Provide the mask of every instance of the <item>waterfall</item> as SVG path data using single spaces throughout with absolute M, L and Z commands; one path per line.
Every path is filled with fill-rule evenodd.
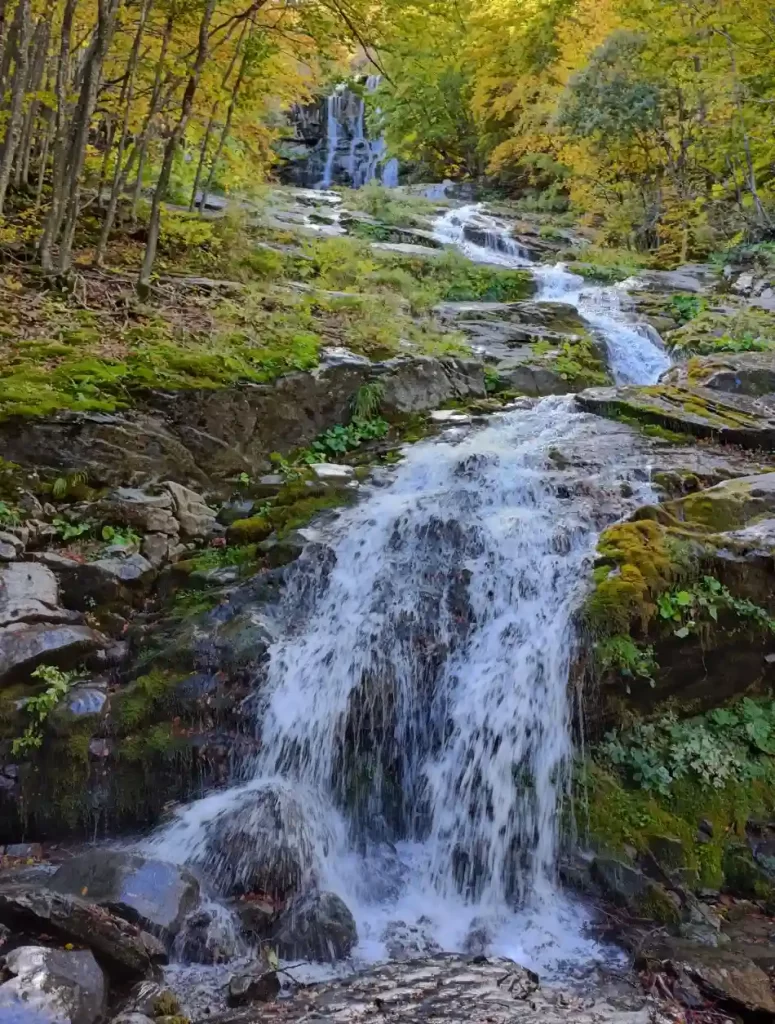
M 374 139 L 369 137 L 366 126 L 366 104 L 364 99 L 341 83 L 326 100 L 326 117 L 325 158 L 321 179 L 310 182 L 323 189 L 329 188 L 335 183 L 345 184 L 358 189 L 372 181 L 380 181 L 386 187 L 398 186 L 399 164 L 395 158 L 385 160 L 386 145 L 382 136 Z M 381 81 L 380 76 L 369 76 L 365 83 L 366 93 L 375 93 Z
M 654 384 L 670 365 L 670 359 L 656 331 L 646 325 L 634 323 L 627 315 L 627 282 L 614 286 L 596 285 L 577 275 L 568 272 L 562 264 L 551 266 L 533 263 L 512 236 L 508 222 L 486 213 L 482 205 L 476 204 L 451 210 L 436 221 L 435 234 L 439 241 L 454 245 L 471 260 L 515 268 L 530 268 L 538 284 L 537 301 L 563 302 L 574 306 L 590 326 L 604 341 L 613 378 L 617 384 Z
M 354 957 L 361 962 L 384 959 L 394 930 L 408 929 L 426 950 L 487 951 L 545 970 L 568 958 L 589 959 L 600 951 L 584 934 L 585 914 L 557 887 L 560 823 L 572 750 L 570 672 L 575 648 L 574 615 L 586 594 L 599 531 L 652 498 L 643 439 L 616 423 L 578 412 L 571 397 L 552 397 L 491 417 L 486 427 L 453 430 L 407 449 L 404 461 L 366 486 L 361 502 L 341 514 L 289 570 L 277 638 L 252 703 L 260 752 L 240 765 L 241 782 L 182 809 L 149 843 L 156 855 L 197 866 L 225 891 L 247 879 L 269 844 L 279 845 L 306 884 L 336 892 L 354 914 L 361 940 Z M 534 268 L 542 298 L 572 301 L 605 337 L 616 379 L 653 380 L 662 355 L 648 336 L 620 319 L 619 291 L 591 287 L 561 268 Z M 503 223 L 470 206 L 437 221 L 436 236 L 457 245 L 472 258 L 521 267 L 529 261 Z M 280 824 L 267 831 L 266 800 Z

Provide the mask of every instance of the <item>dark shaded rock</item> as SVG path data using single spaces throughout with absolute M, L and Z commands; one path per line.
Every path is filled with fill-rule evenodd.
M 24 674 L 28 674 L 42 663 L 53 664 L 63 668 L 71 668 L 80 662 L 86 655 L 105 648 L 107 640 L 89 627 L 81 625 L 37 625 L 29 626 L 19 625 L 0 628 L 0 685 L 10 682 Z
M 227 997 L 228 1006 L 235 1007 L 243 1006 L 257 1002 L 271 1002 L 279 995 L 281 986 L 276 972 L 259 969 L 234 975 L 229 981 Z
M 649 878 L 642 871 L 631 865 L 609 856 L 596 856 L 592 865 L 592 875 L 608 896 L 615 902 L 628 908 L 637 916 L 664 923 L 676 923 L 680 917 L 680 903 L 665 887 Z
M 224 504 L 219 511 L 218 516 L 218 522 L 225 526 L 229 526 L 233 523 L 237 521 L 250 518 L 257 503 L 252 499 L 238 499 Z M 272 492 L 269 496 L 273 496 L 277 492 Z
M 296 897 L 291 901 L 281 916 L 271 938 L 279 956 L 291 959 L 297 958 L 325 962 L 334 962 L 347 957 L 358 940 L 356 924 L 348 908 L 337 895 L 326 892 L 313 892 Z
M 126 1014 L 137 1013 L 153 1018 L 167 1016 L 177 1016 L 183 1013 L 177 996 L 162 982 L 154 980 L 145 980 L 136 983 L 118 1008 L 120 1013 Z
M 9 564 L 0 568 L 0 627 L 14 626 L 20 623 L 31 625 L 41 623 L 72 623 L 79 618 L 59 606 L 59 588 L 55 574 L 44 566 L 26 562 Z
M 775 1000 L 768 977 L 762 970 L 744 956 L 725 949 L 714 949 L 703 946 L 698 946 L 680 939 L 664 938 L 648 945 L 639 956 L 640 963 L 649 964 L 655 961 L 668 966 L 677 975 L 686 974 L 705 995 L 737 1010 L 750 1013 L 762 1013 L 775 1014 Z
M 166 942 L 170 943 L 180 929 L 186 917 L 198 903 L 200 893 L 199 884 L 191 873 L 177 866 L 129 852 L 114 850 L 93 850 L 66 861 L 51 878 L 48 888 L 59 893 L 86 896 L 91 901 L 107 907 L 127 920 L 155 933 Z
M 124 978 L 138 978 L 149 974 L 155 964 L 167 962 L 163 946 L 156 939 L 107 910 L 81 898 L 57 893 L 44 888 L 30 890 L 24 885 L 2 885 L 0 889 L 0 922 L 12 928 L 26 932 L 52 934 L 69 941 L 88 946 L 109 972 Z
M 222 907 L 218 912 L 212 910 L 202 909 L 190 915 L 184 923 L 175 943 L 176 956 L 185 962 L 211 965 L 225 962 L 235 957 L 239 951 L 239 943 L 235 935 L 233 921 Z
M 197 862 L 223 895 L 263 892 L 277 898 L 286 898 L 299 890 L 308 877 L 313 858 L 313 841 L 299 805 L 288 791 L 268 787 L 262 790 L 245 793 L 239 805 L 223 811 L 208 823 L 206 838 Z
M 308 444 L 322 432 L 349 419 L 352 397 L 362 384 L 378 378 L 384 386 L 383 410 L 385 414 L 422 412 L 455 398 L 484 398 L 486 393 L 482 364 L 474 360 L 405 357 L 381 364 L 349 362 L 322 366 L 313 373 L 292 373 L 266 385 L 248 384 L 216 390 L 149 391 L 137 398 L 137 409 L 110 414 L 64 412 L 44 419 L 15 417 L 0 423 L 0 444 L 7 459 L 40 469 L 88 471 L 90 482 L 113 485 L 162 479 L 203 485 L 248 471 L 252 476 L 270 468 L 269 454 L 278 449 L 282 454 Z M 158 506 L 150 513 L 139 499 L 119 492 L 92 508 L 103 521 L 132 525 L 151 533 L 175 533 L 178 525 L 168 509 Z
M 433 938 L 430 930 L 426 931 L 423 925 L 431 925 L 430 920 L 422 918 L 415 924 L 409 925 L 403 921 L 390 922 L 383 933 L 381 938 L 385 945 L 388 955 L 392 960 L 401 961 L 434 955 L 442 951 Z
M 81 562 L 53 552 L 45 551 L 33 554 L 34 559 L 55 573 L 60 585 L 63 600 L 68 607 L 84 611 L 93 607 L 95 603 L 99 605 L 133 604 L 132 590 L 144 591 L 154 578 L 153 564 L 137 553 L 126 557 L 108 557 L 92 562 Z
M 275 903 L 267 898 L 258 897 L 240 901 L 235 907 L 235 912 L 239 918 L 244 933 L 254 941 L 268 938 L 271 934 L 277 921 L 278 913 Z
M 89 950 L 65 951 L 36 946 L 21 946 L 5 956 L 5 968 L 13 977 L 0 986 L 0 1019 L 6 1020 L 8 1008 L 20 1004 L 29 1009 L 38 1011 L 57 1020 L 66 1019 L 73 1024 L 91 1024 L 102 1019 L 106 1008 L 107 986 L 104 973 Z

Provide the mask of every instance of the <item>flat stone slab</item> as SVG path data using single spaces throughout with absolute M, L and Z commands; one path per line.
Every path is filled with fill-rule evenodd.
M 658 385 L 650 387 L 612 387 L 588 389 L 577 395 L 575 400 L 582 410 L 611 418 L 628 418 L 647 424 L 653 424 L 673 431 L 716 440 L 751 449 L 775 450 L 775 403 L 762 398 L 729 394 L 702 387 L 687 388 L 667 385 Z

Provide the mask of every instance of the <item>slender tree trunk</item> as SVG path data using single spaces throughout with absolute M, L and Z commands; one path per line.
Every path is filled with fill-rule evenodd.
M 14 158 L 20 140 L 23 124 L 24 109 L 29 63 L 29 52 L 32 29 L 30 0 L 20 0 L 17 10 L 18 29 L 16 35 L 15 68 L 11 100 L 11 107 L 0 164 L 0 216 L 2 216 Z
M 40 104 L 35 97 L 30 99 L 22 130 L 20 146 L 17 151 L 14 183 L 17 188 L 28 185 L 31 152 L 34 141 L 34 129 Z M 31 69 L 28 81 L 27 92 L 37 94 L 43 84 L 50 33 L 50 21 L 41 19 L 36 26 L 33 42 L 33 56 Z
M 122 0 L 99 0 L 98 22 L 85 64 L 81 92 L 75 114 L 74 131 L 71 138 L 67 195 L 67 205 L 60 245 L 58 268 L 59 275 L 67 275 L 71 266 L 72 249 L 80 208 L 81 180 L 84 165 L 89 129 L 96 103 L 103 64 L 115 30 L 116 16 Z
M 200 149 L 200 154 L 195 177 L 192 189 L 189 207 L 189 211 L 193 211 L 196 205 L 196 198 L 199 190 L 206 161 L 206 157 L 210 139 L 219 107 L 219 101 L 216 101 L 213 105 L 206 129 Z
M 168 138 L 164 151 L 161 170 L 153 198 L 146 249 L 138 283 L 141 295 L 149 290 L 151 275 L 157 251 L 160 229 L 161 207 L 168 188 L 174 159 L 178 147 L 184 135 L 191 113 L 199 82 L 209 51 L 209 30 L 217 0 L 207 0 L 200 24 L 198 45 L 196 55 L 185 90 L 178 120 Z
M 129 135 L 129 124 L 134 98 L 136 74 L 141 44 L 152 0 L 143 0 L 127 71 L 127 83 L 122 128 L 115 158 L 115 166 L 110 194 L 94 259 L 94 266 L 100 266 L 103 261 L 121 193 L 126 182 L 136 148 L 132 154 L 125 170 L 123 165 L 125 148 Z M 149 124 L 153 112 L 149 111 Z
M 134 187 L 132 201 L 132 218 L 136 223 L 139 204 L 142 193 L 143 181 L 148 145 L 153 135 L 153 120 L 161 105 L 160 101 L 164 68 L 174 26 L 174 16 L 171 12 L 166 19 L 160 52 L 155 71 L 153 89 L 145 131 L 140 141 L 136 146 L 137 156 L 137 176 Z
M 48 275 L 53 269 L 53 246 L 58 236 L 62 218 L 64 180 L 66 167 L 69 105 L 67 95 L 69 86 L 73 23 L 78 0 L 66 0 L 60 34 L 60 43 L 55 90 L 57 104 L 50 144 L 54 145 L 53 156 L 51 205 L 45 222 L 40 244 L 40 258 L 43 271 Z M 42 169 L 39 186 L 42 190 Z
M 226 142 L 230 134 L 240 89 L 243 81 L 248 61 L 248 56 L 246 52 L 243 56 L 239 71 L 231 95 L 225 123 L 210 168 L 208 178 L 202 193 L 200 210 L 204 210 L 207 202 L 208 194 L 212 188 L 218 165 L 224 150 Z
M 44 133 L 39 161 L 39 168 L 35 202 L 35 213 L 39 211 L 41 206 L 49 153 L 52 140 L 54 135 L 55 125 L 53 116 L 49 114 L 46 119 Z

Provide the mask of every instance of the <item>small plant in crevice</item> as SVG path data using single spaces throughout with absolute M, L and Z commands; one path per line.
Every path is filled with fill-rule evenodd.
M 14 756 L 26 754 L 38 749 L 43 745 L 43 729 L 47 720 L 51 714 L 65 698 L 79 676 L 78 671 L 63 671 L 52 665 L 42 665 L 32 673 L 32 678 L 40 681 L 46 684 L 46 689 L 39 695 L 28 698 L 24 704 L 23 710 L 29 721 L 24 733 L 12 742 L 12 752 Z
M 106 525 L 102 527 L 101 534 L 102 540 L 110 544 L 125 547 L 129 547 L 133 545 L 139 545 L 143 538 L 134 530 L 130 527 L 120 528 Z
M 687 294 L 676 294 L 671 297 L 670 304 L 671 311 L 681 324 L 685 324 L 691 321 L 700 315 L 704 311 L 707 306 L 705 300 L 695 295 Z
M 61 518 L 55 518 L 52 522 L 53 527 L 56 529 L 57 535 L 61 540 L 67 541 L 86 536 L 92 531 L 92 525 L 85 522 L 74 522 Z
M 775 633 L 775 621 L 764 608 L 746 599 L 737 598 L 714 577 L 704 576 L 702 580 L 690 586 L 670 591 L 657 597 L 658 614 L 662 620 L 676 625 L 673 631 L 676 637 L 683 639 L 700 630 L 702 626 L 710 621 L 718 622 L 720 612 L 727 611 L 744 620 Z
M 616 671 L 627 679 L 626 690 L 631 693 L 631 683 L 640 680 L 647 683 L 653 688 L 655 684 L 654 676 L 659 667 L 654 655 L 654 648 L 649 645 L 639 645 L 627 635 L 617 635 L 597 643 L 594 648 L 596 666 L 601 673 Z
M 351 408 L 354 421 L 359 421 L 363 422 L 372 420 L 379 416 L 385 393 L 384 384 L 380 381 L 372 381 L 364 384 L 357 390 L 351 402 Z
M 348 425 L 338 425 L 325 432 L 311 446 L 313 453 L 324 456 L 344 454 L 359 447 L 366 441 L 379 439 L 385 436 L 389 431 L 389 425 L 385 420 L 378 418 L 365 420 L 355 419 Z

